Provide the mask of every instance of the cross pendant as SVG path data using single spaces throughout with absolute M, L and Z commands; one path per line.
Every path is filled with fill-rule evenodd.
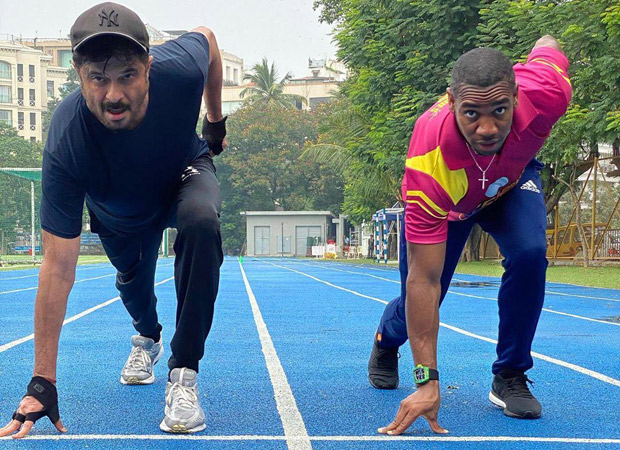
M 485 172 L 487 171 L 483 171 L 482 174 L 482 178 L 481 178 L 477 180 L 482 182 L 482 188 L 484 191 L 485 187 L 485 183 L 489 180 L 486 178 Z

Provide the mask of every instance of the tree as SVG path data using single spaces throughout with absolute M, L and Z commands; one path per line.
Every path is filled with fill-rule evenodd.
M 344 203 L 341 208 L 349 215 L 349 220 L 353 223 L 360 223 L 368 218 L 377 210 L 392 202 L 400 196 L 398 182 L 384 168 L 374 162 L 373 155 L 359 148 L 360 144 L 370 130 L 369 115 L 363 111 L 352 106 L 344 96 L 338 96 L 330 105 L 330 114 L 322 118 L 319 127 L 320 136 L 316 144 L 308 146 L 304 152 L 303 157 L 328 166 L 344 176 L 347 181 L 344 187 Z
M 549 33 L 560 39 L 564 50 L 571 64 L 570 71 L 573 88 L 573 99 L 565 116 L 560 120 L 538 156 L 548 165 L 544 173 L 547 208 L 550 212 L 568 189 L 568 183 L 591 168 L 595 156 L 598 156 L 598 144 L 602 142 L 612 144 L 617 153 L 620 143 L 620 91 L 618 87 L 618 74 L 620 70 L 620 8 L 614 0 L 573 0 L 568 2 L 495 0 L 480 12 L 482 20 L 479 29 L 479 40 L 481 44 L 493 45 L 516 60 L 524 60 L 534 41 L 542 35 Z M 616 165 L 620 170 L 620 159 Z
M 240 97 L 252 102 L 256 102 L 262 105 L 272 102 L 286 108 L 293 108 L 297 102 L 306 103 L 306 99 L 302 96 L 291 94 L 287 94 L 283 92 L 283 87 L 291 78 L 291 74 L 287 73 L 280 81 L 277 81 L 278 73 L 273 62 L 270 67 L 267 59 L 263 58 L 261 63 L 255 64 L 252 68 L 252 72 L 244 75 L 243 81 L 249 81 L 251 85 L 241 91 Z
M 355 162 L 348 177 L 343 210 L 359 222 L 378 209 L 402 200 L 399 187 L 402 179 L 410 134 L 416 119 L 445 91 L 451 65 L 459 55 L 473 47 L 479 20 L 479 9 L 486 3 L 472 0 L 461 1 L 359 0 L 316 0 L 315 7 L 321 9 L 321 19 L 335 26 L 334 38 L 338 46 L 338 57 L 346 63 L 352 75 L 343 85 L 342 92 L 348 103 L 348 117 L 358 116 L 357 123 L 363 123 L 363 129 L 335 123 L 321 135 L 320 141 L 342 147 Z M 376 174 L 370 178 L 359 175 L 365 173 Z
M 328 142 L 344 149 L 361 164 L 382 170 L 397 184 L 402 178 L 407 145 L 414 122 L 445 90 L 452 65 L 461 54 L 477 46 L 486 45 L 500 49 L 516 61 L 523 61 L 537 39 L 545 34 L 551 34 L 560 40 L 572 65 L 570 71 L 574 90 L 573 101 L 565 117 L 557 124 L 539 156 L 548 165 L 544 172 L 548 210 L 552 208 L 567 189 L 566 182 L 590 168 L 600 141 L 612 144 L 615 154 L 620 154 L 620 90 L 617 83 L 620 70 L 620 9 L 614 0 L 573 0 L 569 1 L 539 0 L 428 1 L 394 0 L 316 0 L 314 4 L 320 11 L 320 19 L 335 26 L 334 38 L 338 46 L 338 57 L 346 62 L 352 74 L 342 91 L 353 111 L 363 112 L 366 130 L 363 134 L 330 131 L 338 139 Z M 375 199 L 362 195 L 355 184 L 357 174 L 353 171 L 348 177 L 344 209 L 348 213 L 372 209 Z M 327 131 L 320 141 L 330 139 Z M 392 200 L 402 200 L 397 194 Z
M 0 249 L 6 250 L 5 243 L 14 242 L 18 231 L 29 231 L 31 220 L 31 193 L 30 182 L 0 173 Z M 0 167 L 7 168 L 12 167 L 27 168 L 31 167 L 36 168 L 41 167 L 42 153 L 42 144 L 38 142 L 31 142 L 18 135 L 17 130 L 10 126 L 0 123 Z M 40 201 L 40 184 L 35 191 L 36 204 Z
M 318 133 L 318 120 L 329 113 L 323 109 L 310 112 L 287 109 L 274 102 L 263 104 L 249 104 L 232 114 L 228 122 L 228 147 L 216 160 L 222 195 L 222 232 L 224 249 L 232 253 L 240 249 L 245 238 L 244 220 L 240 213 L 247 210 L 330 210 L 337 214 L 342 201 L 343 178 L 328 166 L 300 158 L 305 146 L 316 140 Z
M 74 91 L 80 87 L 80 82 L 79 77 L 76 70 L 72 67 L 70 67 L 67 75 L 67 79 L 65 83 L 61 87 L 61 99 L 65 98 Z

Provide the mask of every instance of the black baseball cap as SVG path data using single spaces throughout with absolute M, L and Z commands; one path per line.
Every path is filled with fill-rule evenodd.
M 73 52 L 86 42 L 99 36 L 110 35 L 122 36 L 132 41 L 141 47 L 147 54 L 149 50 L 149 36 L 146 28 L 144 24 L 137 14 L 125 6 L 111 2 L 105 2 L 94 6 L 81 14 L 76 20 L 71 29 L 70 34 L 70 38 Z

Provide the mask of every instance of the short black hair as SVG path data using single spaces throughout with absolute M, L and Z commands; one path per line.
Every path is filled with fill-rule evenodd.
M 507 81 L 513 91 L 516 87 L 515 82 L 515 75 L 512 64 L 508 57 L 501 52 L 491 48 L 477 48 L 467 52 L 459 57 L 453 66 L 450 87 L 454 96 L 458 95 L 459 88 L 464 84 L 472 85 L 482 87 L 488 87 L 503 81 Z
M 83 44 L 73 53 L 73 61 L 78 69 L 84 64 L 95 62 L 103 62 L 108 60 L 113 57 L 130 61 L 137 57 L 145 66 L 148 62 L 148 53 L 142 48 L 134 42 L 122 36 L 106 35 L 94 38 Z

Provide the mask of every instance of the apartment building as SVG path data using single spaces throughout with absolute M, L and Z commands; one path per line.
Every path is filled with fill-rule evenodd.
M 283 90 L 284 94 L 293 94 L 304 98 L 305 102 L 297 101 L 295 106 L 299 109 L 310 110 L 319 104 L 331 101 L 332 97 L 338 92 L 341 82 L 345 80 L 348 74 L 344 65 L 338 61 L 327 59 L 317 60 L 309 58 L 307 76 L 299 78 L 294 78 L 284 85 Z M 223 114 L 231 114 L 242 106 L 244 99 L 240 96 L 243 90 L 252 84 L 240 84 L 224 85 L 222 95 L 222 108 Z
M 42 112 L 46 110 L 48 99 L 59 96 L 59 89 L 66 80 L 67 74 L 67 69 L 51 66 L 52 57 L 41 51 L 16 42 L 0 42 L 0 122 L 11 125 L 17 129 L 20 136 L 33 141 L 42 139 Z
M 70 39 L 59 39 L 37 38 L 35 39 L 28 39 L 21 41 L 22 44 L 43 52 L 51 58 L 49 65 L 50 69 L 53 69 L 55 76 L 59 70 L 65 72 L 63 83 L 66 78 L 66 72 L 71 66 L 72 55 Z M 237 86 L 243 83 L 244 70 L 243 67 L 243 59 L 233 54 L 220 49 L 222 61 L 223 77 L 223 84 L 226 86 Z M 167 41 L 175 38 L 187 32 L 186 30 L 159 30 L 149 24 L 145 24 L 148 32 L 151 46 L 155 46 L 160 45 Z M 237 107 L 242 103 L 239 101 Z

